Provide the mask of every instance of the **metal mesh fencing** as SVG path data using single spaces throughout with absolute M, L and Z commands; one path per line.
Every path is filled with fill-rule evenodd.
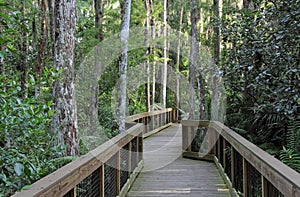
M 137 151 L 136 153 L 137 149 L 137 137 L 135 137 L 131 142 L 131 171 L 132 173 L 137 166 Z
M 76 190 L 76 196 L 83 197 L 93 197 L 100 196 L 101 190 L 101 168 L 99 168 L 92 173 L 92 174 L 87 177 L 77 185 Z
M 109 159 L 105 165 L 104 172 L 105 170 L 104 181 L 105 182 L 104 191 L 105 197 L 113 197 L 117 196 L 117 168 L 116 170 L 117 162 L 117 155 L 114 155 Z
M 129 144 L 128 142 L 120 151 L 120 188 L 124 188 L 123 187 L 126 183 L 129 177 L 129 148 Z

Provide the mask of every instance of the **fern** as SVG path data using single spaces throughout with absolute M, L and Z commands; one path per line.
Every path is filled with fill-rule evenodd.
M 294 151 L 299 153 L 300 151 L 300 121 L 298 116 L 298 119 L 294 120 L 291 120 L 289 126 L 288 125 L 288 130 L 286 139 L 287 143 L 287 147 L 290 149 L 293 149 Z
M 292 149 L 288 149 L 284 147 L 283 148 L 280 152 L 280 154 L 279 159 L 284 163 L 295 170 L 300 173 L 300 155 L 297 153 L 294 152 L 296 151 Z

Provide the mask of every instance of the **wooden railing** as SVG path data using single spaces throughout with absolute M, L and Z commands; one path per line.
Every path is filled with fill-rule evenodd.
M 215 121 L 202 121 L 182 120 L 182 127 L 183 137 L 182 141 L 184 157 L 191 157 L 201 159 L 213 160 L 215 162 L 228 185 L 231 189 L 232 194 L 236 196 L 242 194 L 246 197 L 253 196 L 281 196 L 296 197 L 300 196 L 300 174 L 295 171 L 264 151 L 219 122 Z
M 155 111 L 142 113 L 130 116 L 126 118 L 127 123 L 128 122 L 133 122 L 142 123 L 146 126 L 143 137 L 147 137 L 171 125 L 173 121 L 175 123 L 178 119 L 178 113 L 177 109 L 168 108 L 166 109 Z
M 53 197 L 94 196 L 106 197 L 125 196 L 136 177 L 143 167 L 143 136 L 148 133 L 153 133 L 153 130 L 158 131 L 164 128 L 172 122 L 177 117 L 173 113 L 173 109 L 166 109 L 157 111 L 138 114 L 133 116 L 127 117 L 127 127 L 131 127 L 124 132 L 106 142 L 87 154 L 64 166 L 53 173 L 32 184 L 29 188 L 15 194 L 14 197 L 22 197 L 45 196 Z M 131 121 L 140 122 L 135 123 Z

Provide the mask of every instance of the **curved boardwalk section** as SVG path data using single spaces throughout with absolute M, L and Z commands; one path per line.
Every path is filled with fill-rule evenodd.
M 193 197 L 209 196 L 213 197 L 220 196 L 231 196 L 214 163 L 210 162 L 181 158 L 181 125 L 173 124 L 172 126 L 144 140 L 144 157 L 145 165 L 143 170 L 139 175 L 135 182 L 132 186 L 127 196 L 129 197 L 164 196 L 195 196 Z

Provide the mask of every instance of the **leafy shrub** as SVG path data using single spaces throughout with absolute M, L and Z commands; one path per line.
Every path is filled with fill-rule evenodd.
M 14 78 L 10 79 L 6 76 L 0 76 L 0 155 L 0 196 L 8 196 L 32 183 L 55 170 L 62 165 L 72 160 L 72 157 L 63 158 L 62 155 L 64 148 L 63 146 L 59 145 L 54 146 L 54 142 L 55 136 L 49 132 L 49 125 L 52 113 L 51 108 L 52 103 L 36 98 L 28 98 L 22 99 L 20 96 L 22 93 L 19 85 Z

